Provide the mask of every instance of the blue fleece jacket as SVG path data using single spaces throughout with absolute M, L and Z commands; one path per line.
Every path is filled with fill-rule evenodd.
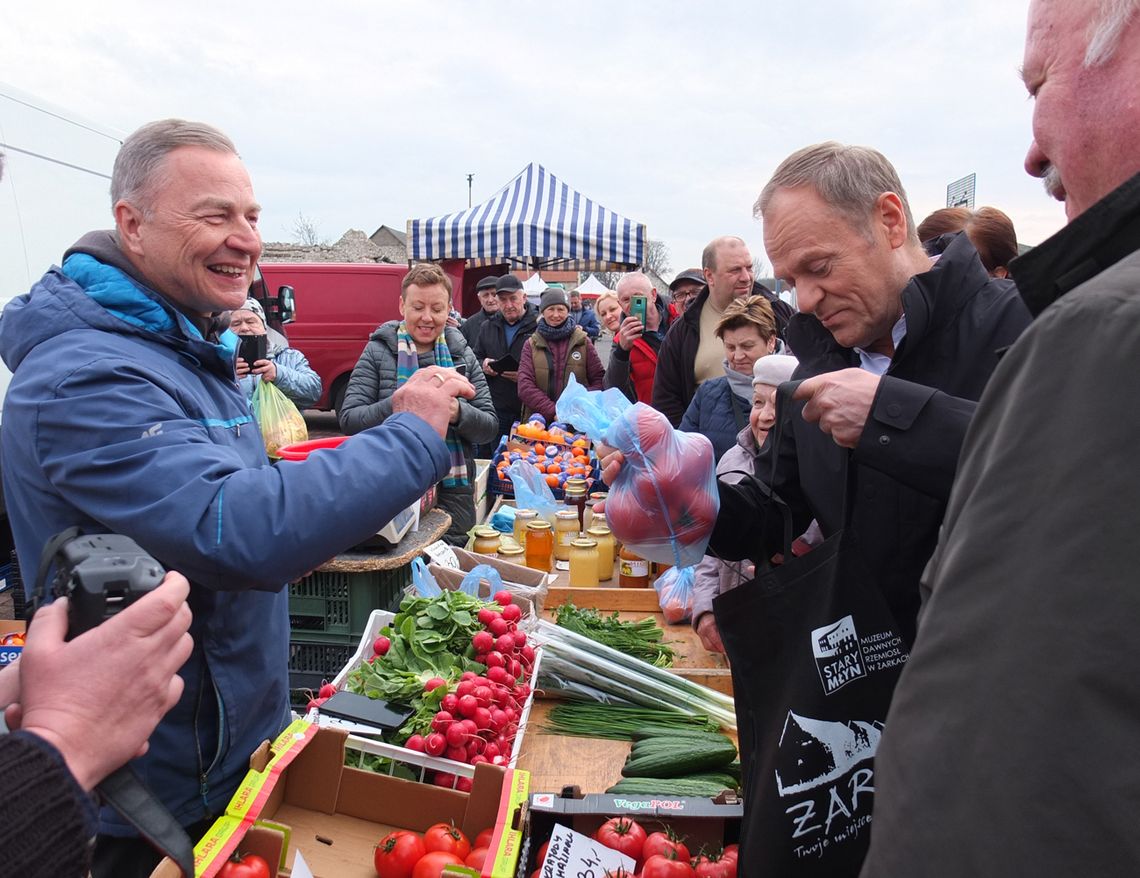
M 447 472 L 446 445 L 420 417 L 402 414 L 302 463 L 268 464 L 261 436 L 234 376 L 234 347 L 205 341 L 199 328 L 134 276 L 109 233 L 94 233 L 82 239 L 60 269 L 51 269 L 29 292 L 11 301 L 0 319 L 0 354 L 13 373 L 0 434 L 5 495 L 22 569 L 34 572 L 45 541 L 68 526 L 129 535 L 168 568 L 181 571 L 191 580 L 193 654 L 180 673 L 186 683 L 182 698 L 153 732 L 148 753 L 134 763 L 141 776 L 184 826 L 221 812 L 247 770 L 249 753 L 264 739 L 274 737 L 287 721 L 288 601 L 283 586 L 376 531 Z M 134 833 L 105 808 L 100 831 L 114 836 Z M 124 680 L 123 711 L 130 710 L 130 680 Z M 113 734 L 115 729 L 92 729 L 92 735 Z

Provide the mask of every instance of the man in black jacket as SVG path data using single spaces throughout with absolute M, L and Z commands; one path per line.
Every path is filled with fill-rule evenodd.
M 517 391 L 518 365 L 521 360 L 523 347 L 537 326 L 538 310 L 528 302 L 520 280 L 511 273 L 498 279 L 496 289 L 500 310 L 483 324 L 473 350 L 482 365 L 500 423 L 500 434 L 509 434 L 512 424 L 520 417 L 521 407 Z M 507 356 L 513 357 L 513 367 L 497 371 L 493 363 Z
M 1025 165 L 1065 207 L 1070 224 L 1010 266 L 1035 321 L 1003 359 L 978 405 L 948 506 L 940 542 L 926 573 L 918 638 L 892 702 L 877 761 L 874 831 L 863 876 L 1132 876 L 1140 874 L 1140 835 L 1135 831 L 1140 782 L 1136 743 L 1140 736 L 1140 642 L 1134 630 L 1140 615 L 1140 478 L 1136 457 L 1140 423 L 1140 39 L 1140 6 L 1080 0 L 1032 3 L 1022 75 L 1034 102 L 1033 139 Z
M 699 385 L 707 378 L 724 376 L 724 350 L 722 341 L 715 335 L 715 328 L 725 309 L 734 299 L 750 295 L 761 295 L 768 299 L 776 316 L 778 336 L 786 341 L 786 328 L 794 310 L 766 287 L 754 281 L 752 257 L 745 241 L 733 235 L 713 239 L 702 253 L 702 264 L 706 285 L 697 298 L 671 326 L 659 353 L 652 395 L 652 405 L 667 416 L 674 427 L 678 426 Z
M 485 322 L 500 310 L 496 291 L 497 277 L 489 276 L 480 280 L 476 286 L 476 291 L 481 304 L 481 309 L 469 318 L 460 326 L 459 330 L 466 340 L 469 346 L 473 347 Z
M 801 149 L 783 162 L 759 197 L 755 211 L 763 217 L 766 249 L 778 276 L 796 288 L 801 312 L 789 323 L 788 340 L 800 362 L 794 377 L 803 380 L 779 448 L 766 447 L 757 462 L 755 478 L 721 487 L 721 508 L 711 546 L 721 558 L 764 560 L 781 550 L 780 534 L 760 532 L 764 499 L 760 482 L 768 483 L 792 510 L 798 534 L 815 519 L 826 537 L 843 527 L 844 475 L 848 457 L 858 471 L 852 523 L 865 559 L 908 641 L 913 639 L 919 602 L 918 579 L 934 547 L 965 431 L 1001 349 L 1011 344 L 1028 324 L 1029 315 L 1012 285 L 990 279 L 968 238 L 961 233 L 934 263 L 921 247 L 901 183 L 886 157 L 871 149 L 826 143 Z M 773 480 L 771 454 L 779 455 Z

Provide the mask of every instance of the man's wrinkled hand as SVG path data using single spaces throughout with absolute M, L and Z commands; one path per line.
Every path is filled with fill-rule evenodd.
M 458 397 L 470 399 L 475 396 L 475 388 L 465 376 L 460 375 L 457 371 L 436 366 L 429 366 L 415 371 L 404 384 L 395 391 L 392 397 L 393 413 L 410 412 L 422 417 L 437 433 L 441 438 L 445 437 L 450 423 L 454 404 Z
M 702 615 L 697 624 L 696 631 L 701 642 L 705 649 L 709 651 L 724 654 L 725 650 L 714 615 L 709 612 Z
M 794 395 L 794 399 L 806 401 L 803 411 L 804 420 L 815 423 L 841 447 L 854 448 L 858 444 L 880 383 L 880 378 L 862 369 L 850 368 L 818 375 L 801 382 Z

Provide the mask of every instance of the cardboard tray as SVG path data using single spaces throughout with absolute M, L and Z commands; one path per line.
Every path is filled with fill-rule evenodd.
M 213 877 L 234 850 L 265 856 L 274 876 L 289 876 L 299 851 L 316 878 L 375 878 L 372 852 L 377 842 L 395 828 L 421 832 L 436 822 L 452 822 L 471 837 L 489 826 L 496 830 L 490 848 L 495 852 L 482 871 L 483 878 L 511 878 L 515 872 L 522 843 L 520 810 L 529 789 L 526 772 L 506 770 L 486 764 L 478 765 L 470 794 L 393 778 L 344 766 L 345 733 L 296 721 L 271 744 L 267 741 L 251 756 L 251 769 L 223 815 L 195 847 L 197 877 Z M 181 874 L 172 862 L 164 859 L 150 878 L 177 878 Z
M 603 794 L 580 795 L 576 787 L 567 787 L 559 793 L 532 793 L 526 806 L 523 823 L 525 837 L 516 876 L 526 878 L 540 865 L 535 860 L 538 849 L 549 838 L 556 824 L 565 825 L 582 834 L 591 835 L 608 819 L 615 816 L 627 816 L 634 819 L 650 833 L 668 825 L 684 838 L 694 856 L 702 845 L 721 846 L 738 841 L 744 803 L 736 797 L 725 794 L 715 799 L 667 796 L 614 796 Z
M 556 579 L 554 575 L 499 559 L 493 556 L 479 554 L 456 547 L 451 547 L 460 565 L 459 571 L 433 562 L 427 566 L 440 587 L 456 590 L 468 572 L 481 563 L 489 565 L 499 572 L 503 580 L 504 588 L 514 596 L 524 598 L 531 606 L 518 602 L 525 616 L 541 614 L 548 590 Z M 481 581 L 479 596 L 490 601 L 492 590 L 486 581 Z

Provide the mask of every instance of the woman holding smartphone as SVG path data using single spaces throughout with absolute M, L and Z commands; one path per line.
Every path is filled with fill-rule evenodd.
M 392 413 L 392 395 L 418 368 L 432 365 L 460 370 L 475 387 L 474 399 L 453 399 L 449 431 L 445 439 L 451 456 L 451 469 L 440 485 L 439 504 L 453 519 L 444 540 L 454 545 L 466 544 L 468 531 L 475 525 L 473 445 L 494 441 L 498 431 L 498 421 L 483 371 L 460 330 L 448 326 L 452 288 L 450 278 L 436 265 L 423 262 L 412 267 L 403 280 L 399 308 L 403 319 L 382 324 L 371 336 L 349 380 L 338 418 L 342 430 L 350 435 L 379 424 Z
M 255 299 L 249 299 L 242 307 L 230 313 L 230 329 L 240 338 L 235 367 L 239 383 L 248 399 L 252 399 L 258 381 L 271 381 L 299 410 L 316 404 L 322 392 L 322 380 L 299 350 L 289 347 L 286 337 L 266 327 L 264 309 Z

